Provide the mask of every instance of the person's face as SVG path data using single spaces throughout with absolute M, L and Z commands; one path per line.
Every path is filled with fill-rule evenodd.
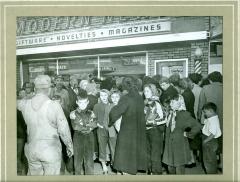
M 147 100 L 148 99 L 152 97 L 152 92 L 150 88 L 149 87 L 145 87 L 144 90 L 144 94 Z
M 87 82 L 83 82 L 80 86 L 79 84 L 79 87 L 84 90 L 86 90 L 86 88 L 88 84 Z
M 120 99 L 120 95 L 118 93 L 114 93 L 111 95 L 111 99 L 114 105 L 117 105 Z
M 164 91 L 167 90 L 170 85 L 169 83 L 164 82 L 160 84 L 161 87 Z
M 180 108 L 181 104 L 178 100 L 179 99 L 174 99 L 170 101 L 170 106 L 172 110 L 178 110 Z
M 204 118 L 210 118 L 213 114 L 212 110 L 206 109 L 203 110 Z
M 77 79 L 73 79 L 69 81 L 71 82 L 70 83 L 71 87 L 76 88 L 78 84 Z
M 78 99 L 76 102 L 76 103 L 78 106 L 80 110 L 85 110 L 87 108 L 89 101 L 87 98 L 85 99 L 80 99 L 82 100 Z
M 19 98 L 21 99 L 25 97 L 26 95 L 25 90 L 21 90 L 19 93 Z
M 25 90 L 26 94 L 30 94 L 32 90 L 30 87 L 26 87 Z
M 57 78 L 55 81 L 56 87 L 58 88 L 62 88 L 63 82 L 61 78 Z
M 108 94 L 104 92 L 100 92 L 100 99 L 103 103 L 107 104 L 108 102 Z

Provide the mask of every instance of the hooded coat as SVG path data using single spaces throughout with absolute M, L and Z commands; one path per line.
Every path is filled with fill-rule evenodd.
M 73 152 L 73 146 L 70 132 L 68 123 L 61 107 L 59 103 L 55 101 L 50 100 L 46 95 L 40 93 L 35 95 L 32 99 L 22 100 L 18 101 L 18 108 L 22 113 L 27 126 L 27 142 L 25 145 L 25 153 L 29 164 L 29 168 L 28 175 L 43 175 L 58 174 L 60 173 L 61 159 L 61 151 L 62 149 L 59 137 L 60 136 L 67 149 Z M 38 164 L 41 163 L 44 168 L 44 163 L 54 163 L 55 165 L 54 169 L 49 169 L 51 168 L 40 170 L 39 167 L 35 165 Z

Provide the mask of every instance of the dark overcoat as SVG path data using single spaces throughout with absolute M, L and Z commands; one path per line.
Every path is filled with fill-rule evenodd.
M 188 138 L 184 136 L 184 132 L 187 128 L 191 128 L 191 129 L 188 133 L 188 137 L 192 138 L 198 133 L 199 133 L 201 129 L 201 125 L 191 116 L 189 112 L 185 111 L 177 111 L 176 118 L 175 117 L 176 123 L 175 128 L 171 133 L 170 126 L 166 128 L 165 141 L 165 145 L 163 157 L 163 163 L 167 164 L 167 165 L 176 167 L 182 165 L 188 164 L 191 158 L 189 145 Z
M 195 99 L 193 92 L 188 88 L 187 89 L 186 88 L 182 94 L 182 96 L 183 96 L 186 108 L 187 111 L 191 113 L 192 117 L 196 118 L 194 111 L 194 107 Z
M 131 174 L 136 174 L 138 170 L 145 170 L 147 169 L 146 132 L 146 124 L 144 114 L 144 102 L 142 97 L 138 93 L 130 92 L 126 95 L 121 97 L 120 101 L 119 101 L 118 105 L 114 106 L 110 112 L 109 117 L 110 121 L 109 122 L 109 126 L 113 125 L 114 122 L 122 116 L 120 131 L 118 135 L 116 146 L 114 162 L 113 166 L 116 170 L 124 172 Z

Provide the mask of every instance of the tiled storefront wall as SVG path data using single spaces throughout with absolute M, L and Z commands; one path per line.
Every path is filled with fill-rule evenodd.
M 149 68 L 148 66 L 149 75 L 153 77 L 154 73 L 155 60 L 159 60 L 176 59 L 188 58 L 188 71 L 189 73 L 193 73 L 194 71 L 194 55 L 195 51 L 198 46 L 202 49 L 203 53 L 202 62 L 202 74 L 204 75 L 208 73 L 208 46 L 209 48 L 208 43 L 207 41 L 202 41 L 198 42 L 195 42 L 189 43 L 189 46 L 174 48 L 170 48 L 164 49 L 164 48 L 157 50 L 153 50 L 148 52 L 149 60 L 149 64 L 148 62 Z

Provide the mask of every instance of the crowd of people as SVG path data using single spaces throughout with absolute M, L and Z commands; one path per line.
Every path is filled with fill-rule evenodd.
M 185 174 L 185 167 L 195 167 L 197 162 L 201 164 L 206 174 L 216 174 L 222 171 L 223 94 L 222 75 L 218 72 L 212 72 L 205 78 L 196 73 L 189 74 L 188 78 L 180 78 L 179 74 L 174 74 L 167 78 L 161 75 L 138 77 L 131 76 L 117 77 L 110 77 L 100 82 L 91 77 L 79 80 L 76 76 L 71 76 L 69 80 L 64 80 L 60 74 L 53 77 L 46 75 L 38 75 L 33 83 L 25 83 L 18 92 L 17 111 L 17 175 L 62 175 L 66 170 L 72 175 L 94 175 L 94 162 L 100 163 L 102 168 L 102 174 L 109 175 L 109 165 L 115 174 L 132 174 L 145 173 L 149 175 L 160 175 L 165 171 L 169 174 Z

